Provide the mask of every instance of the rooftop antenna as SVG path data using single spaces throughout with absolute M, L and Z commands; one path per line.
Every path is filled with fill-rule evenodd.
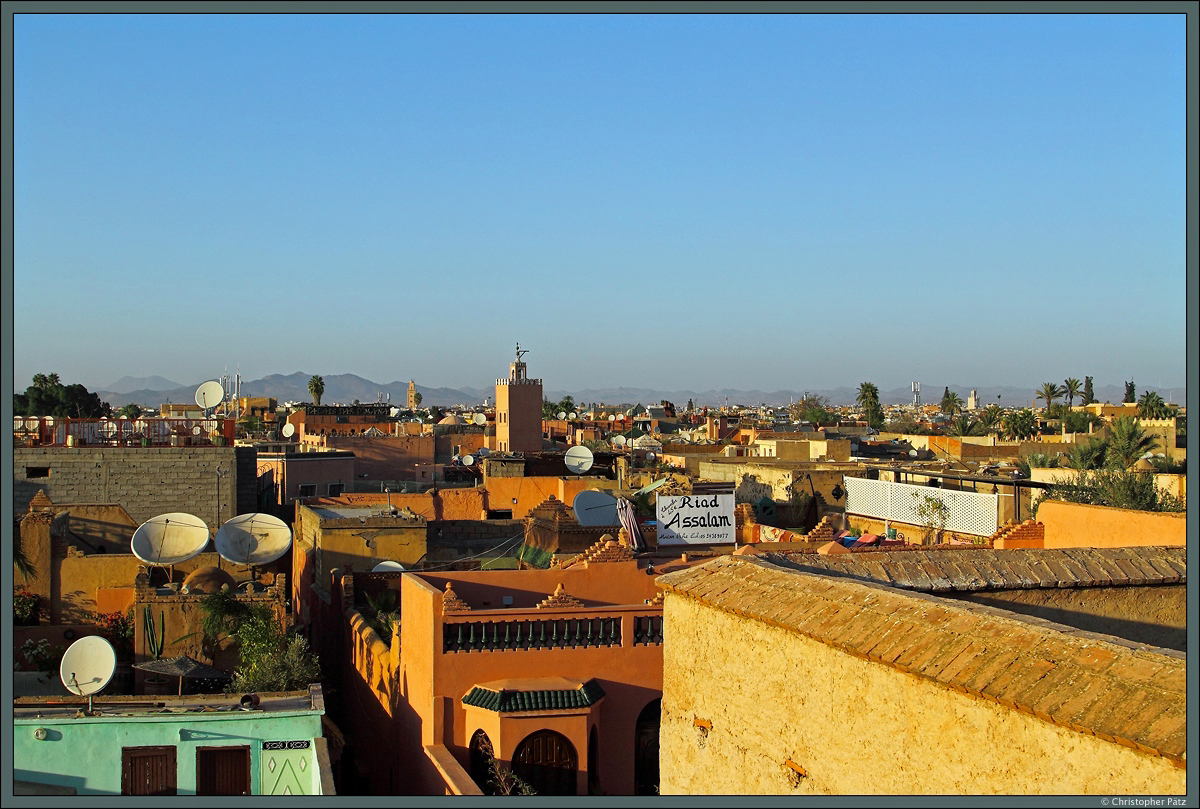
M 93 714 L 93 696 L 107 686 L 112 679 L 116 666 L 116 653 L 111 643 L 101 636 L 87 636 L 75 641 L 63 655 L 60 665 L 60 679 L 67 690 L 76 695 L 88 697 L 88 713 Z

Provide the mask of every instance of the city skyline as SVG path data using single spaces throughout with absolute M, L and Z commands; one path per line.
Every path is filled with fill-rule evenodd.
M 549 390 L 605 387 L 819 389 L 873 382 L 885 389 L 933 378 L 1021 387 L 1090 374 L 1100 386 L 1134 379 L 1140 391 L 1185 385 L 1185 18 L 1174 15 L 775 15 L 764 16 L 18 15 L 14 17 L 15 388 L 51 371 L 95 391 L 127 374 L 187 381 L 239 370 L 246 379 L 305 369 L 444 387 L 477 386 L 503 374 L 518 340 Z

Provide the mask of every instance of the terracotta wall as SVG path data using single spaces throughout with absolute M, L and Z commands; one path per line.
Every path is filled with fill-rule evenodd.
M 1045 547 L 1115 547 L 1149 545 L 1184 545 L 1186 541 L 1186 513 L 1147 512 L 1046 500 L 1039 505 L 1036 519 L 1045 526 Z

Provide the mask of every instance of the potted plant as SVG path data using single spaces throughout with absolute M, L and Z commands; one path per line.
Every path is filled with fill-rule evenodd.
M 15 590 L 13 599 L 14 617 L 14 625 L 29 626 L 38 624 L 40 608 L 40 596 L 28 591 L 23 585 Z

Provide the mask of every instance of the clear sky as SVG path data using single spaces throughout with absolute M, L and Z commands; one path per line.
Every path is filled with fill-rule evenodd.
M 40 15 L 15 17 L 15 380 L 18 391 L 39 371 L 98 389 L 123 376 L 161 375 L 187 385 L 239 367 L 244 380 L 276 373 L 355 373 L 381 383 L 410 378 L 425 386 L 487 386 L 505 371 L 519 340 L 533 374 L 553 389 L 600 387 L 815 389 L 872 381 L 886 390 L 920 379 L 965 386 L 1018 385 L 1092 375 L 1099 386 L 1135 379 L 1139 390 L 1185 382 L 1185 18 L 1181 15 L 758 15 L 752 16 Z

